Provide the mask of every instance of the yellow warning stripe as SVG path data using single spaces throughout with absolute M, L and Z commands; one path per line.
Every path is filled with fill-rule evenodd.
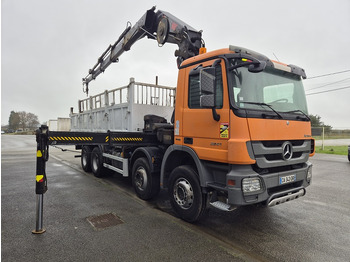
M 139 142 L 143 141 L 143 138 L 139 137 L 141 138 L 137 138 L 133 137 L 134 138 L 128 137 L 121 137 L 123 138 L 115 137 L 117 138 L 112 138 L 113 141 L 120 142 Z
M 48 138 L 51 141 L 93 141 L 93 137 L 74 137 L 68 136 L 70 137 L 63 136 L 65 137 L 59 136 L 53 136 Z M 140 137 L 116 137 L 111 139 L 112 141 L 121 142 L 142 142 L 144 138 Z M 109 140 L 109 136 L 106 136 L 105 141 L 106 142 L 110 141 Z
M 58 137 L 52 136 L 54 137 L 49 137 L 49 140 L 54 141 L 92 141 L 93 139 L 93 137 Z

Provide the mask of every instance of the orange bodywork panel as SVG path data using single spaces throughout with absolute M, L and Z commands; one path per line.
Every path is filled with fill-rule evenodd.
M 220 117 L 219 121 L 214 121 L 211 109 L 199 108 L 197 109 L 189 108 L 188 102 L 189 74 L 192 69 L 197 66 L 196 61 L 201 60 L 200 64 L 204 67 L 212 65 L 218 55 L 232 52 L 228 49 L 221 49 L 216 51 L 199 55 L 195 57 L 187 59 L 182 65 L 194 65 L 179 69 L 178 82 L 178 86 L 176 94 L 175 119 L 174 126 L 174 143 L 178 145 L 188 146 L 194 150 L 200 159 L 205 160 L 231 164 L 249 165 L 257 162 L 248 154 L 248 142 L 252 141 L 285 140 L 294 140 L 311 139 L 311 129 L 310 122 L 278 119 L 263 119 L 239 117 L 235 115 L 230 107 L 225 64 L 222 59 L 221 65 L 222 69 L 223 89 L 223 107 L 216 110 Z
M 310 122 L 298 121 L 287 120 L 279 119 L 281 120 L 253 119 L 248 119 L 249 126 L 251 138 L 252 141 L 275 140 L 298 140 L 307 139 L 311 138 L 311 126 Z
M 230 116 L 230 121 L 231 125 L 230 130 L 230 139 L 228 143 L 228 148 L 229 152 L 227 161 L 231 164 L 254 164 L 256 161 L 250 158 L 247 148 L 247 142 L 250 141 L 250 137 L 247 119 L 238 117 L 234 115 L 231 109 Z
M 180 85 L 185 88 L 178 88 L 175 111 L 175 144 L 184 145 L 192 148 L 197 154 L 200 159 L 219 162 L 227 162 L 229 131 L 222 132 L 222 130 L 229 126 L 229 106 L 227 81 L 223 81 L 223 104 L 222 108 L 216 110 L 220 117 L 220 121 L 214 121 L 212 114 L 212 109 L 199 108 L 197 109 L 189 108 L 188 103 L 188 87 L 189 83 L 188 78 L 189 72 L 196 66 L 189 67 L 179 71 L 178 86 Z M 203 66 L 210 66 L 216 59 L 202 63 Z M 226 78 L 226 74 L 224 68 L 224 63 L 222 63 L 223 78 Z M 190 138 L 191 143 L 187 143 Z

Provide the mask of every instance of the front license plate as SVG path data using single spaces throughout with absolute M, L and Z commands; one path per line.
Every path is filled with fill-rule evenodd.
M 279 177 L 279 183 L 280 185 L 293 182 L 296 181 L 296 174 L 292 174 L 294 175 L 291 175 Z

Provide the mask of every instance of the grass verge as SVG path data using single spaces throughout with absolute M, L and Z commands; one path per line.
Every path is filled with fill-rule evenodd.
M 332 136 L 328 135 L 325 135 L 324 139 L 326 140 L 333 139 L 350 139 L 350 136 L 348 135 L 341 135 L 337 136 L 333 135 Z M 322 136 L 314 136 L 312 137 L 316 140 L 322 140 Z
M 341 155 L 348 155 L 348 146 L 324 146 L 324 150 L 322 150 L 322 146 L 316 146 L 316 153 L 332 154 Z

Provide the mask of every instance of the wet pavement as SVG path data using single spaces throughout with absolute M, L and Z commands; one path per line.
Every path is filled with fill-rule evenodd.
M 35 228 L 35 138 L 26 136 L 2 136 L 2 191 L 2 261 L 36 261 L 40 260 L 59 261 L 236 261 L 347 261 L 350 256 L 350 164 L 346 156 L 317 154 L 309 160 L 314 164 L 312 183 L 304 197 L 272 208 L 244 207 L 229 213 L 210 208 L 204 218 L 196 224 L 189 224 L 177 218 L 170 206 L 165 191 L 152 201 L 146 202 L 138 199 L 133 191 L 130 180 L 117 174 L 101 179 L 96 178 L 91 174 L 83 172 L 80 166 L 80 158 L 73 158 L 80 152 L 63 152 L 55 148 L 50 147 L 50 159 L 47 164 L 48 184 L 48 191 L 44 196 L 44 226 L 47 231 L 41 235 L 34 235 L 30 232 Z
M 2 261 L 244 261 L 253 261 L 249 256 L 222 243 L 198 231 L 191 225 L 184 222 L 157 209 L 124 190 L 120 190 L 106 182 L 83 172 L 54 157 L 54 152 L 47 163 L 48 185 L 48 190 L 44 197 L 44 218 L 43 222 L 46 233 L 39 235 L 31 234 L 35 227 L 35 205 L 36 201 L 35 188 L 35 176 L 36 146 L 34 137 L 2 136 L 1 175 L 1 255 Z M 95 226 L 87 219 L 106 214 L 112 214 L 122 222 L 115 225 L 99 228 Z M 105 218 L 95 220 L 95 224 L 107 222 Z

